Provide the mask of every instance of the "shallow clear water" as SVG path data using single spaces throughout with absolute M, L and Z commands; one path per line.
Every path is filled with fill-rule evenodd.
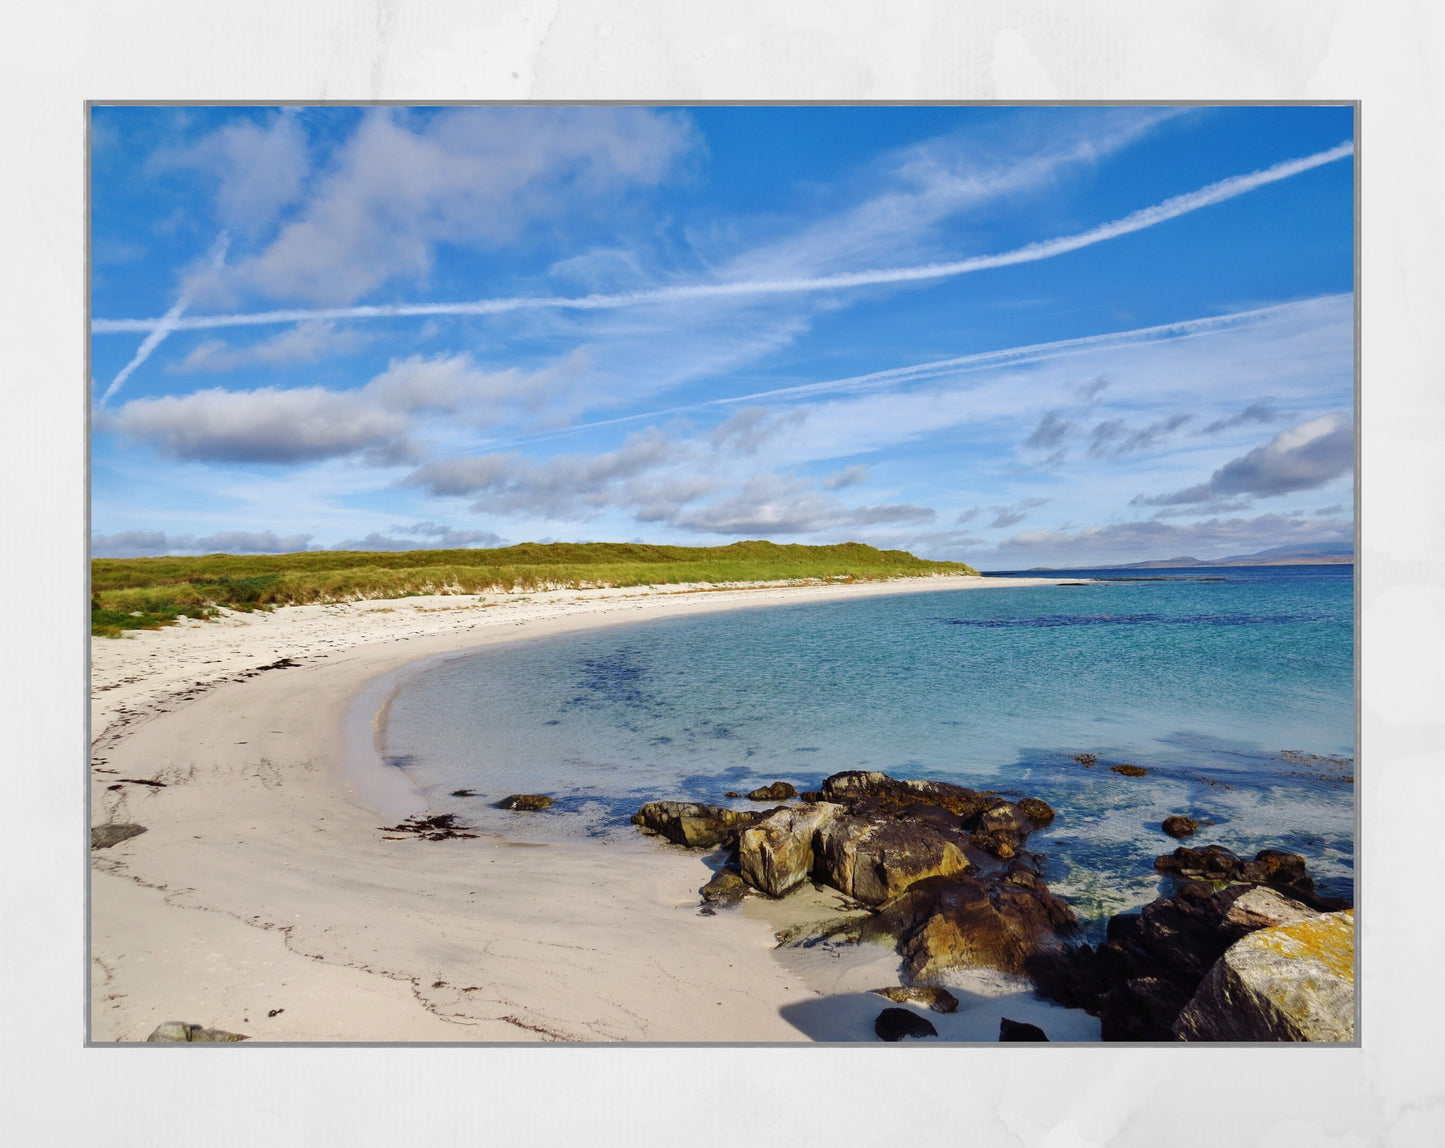
M 1354 751 L 1352 567 L 1328 566 L 1155 571 L 1088 585 L 947 591 L 741 610 L 507 644 L 436 664 L 403 685 L 391 704 L 386 727 L 387 760 L 406 767 L 434 809 L 459 812 L 471 823 L 543 839 L 586 834 L 611 840 L 632 835 L 627 817 L 645 800 L 675 798 L 727 803 L 722 795 L 782 779 L 806 790 L 837 770 L 864 768 L 1041 796 L 1059 811 L 1055 825 L 1031 838 L 1030 848 L 1047 853 L 1050 884 L 1094 920 L 1150 899 L 1160 886 L 1150 862 L 1176 845 L 1158 827 L 1171 812 L 1215 821 L 1195 837 L 1249 854 L 1268 845 L 1303 852 L 1326 893 L 1351 892 L 1354 822 L 1352 760 Z M 516 792 L 553 793 L 557 805 L 542 816 L 502 813 L 489 803 Z M 1147 767 L 1148 777 L 1127 779 L 1106 768 L 1123 761 Z M 1072 759 L 1083 752 L 1099 756 L 1091 769 Z

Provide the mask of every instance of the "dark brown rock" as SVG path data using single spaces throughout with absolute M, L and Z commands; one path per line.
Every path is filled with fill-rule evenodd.
M 1194 834 L 1199 829 L 1199 823 L 1194 819 L 1180 815 L 1172 815 L 1163 820 L 1162 828 L 1165 833 L 1177 839 L 1183 838 Z
M 830 820 L 819 830 L 813 869 L 816 878 L 867 905 L 882 904 L 925 877 L 962 873 L 969 864 L 959 844 L 931 826 L 907 820 L 871 820 L 845 815 Z
M 937 1035 L 937 1030 L 929 1020 L 908 1009 L 894 1007 L 883 1010 L 875 1020 L 875 1033 L 881 1041 L 896 1042 L 908 1038 L 920 1038 Z
M 909 980 L 926 982 L 951 968 L 990 968 L 1013 973 L 1025 973 L 1030 958 L 1043 951 L 1059 948 L 1077 926 L 1072 909 L 1041 886 L 1029 887 L 998 877 L 983 878 L 963 876 L 924 878 L 863 923 L 862 939 L 894 940 L 904 960 L 904 970 Z
M 919 985 L 921 986 L 898 986 L 872 990 L 877 994 L 899 1003 L 913 1003 L 923 1005 L 934 1011 L 947 1014 L 956 1012 L 959 1004 L 957 998 L 945 988 L 937 986 Z
M 968 840 L 971 845 L 997 859 L 1008 861 L 1016 857 L 1021 846 L 1021 841 L 1018 834 L 1005 830 L 990 832 L 977 832 L 970 834 Z
M 1033 827 L 1031 820 L 1013 803 L 1000 800 L 982 812 L 977 821 L 977 832 L 981 834 L 990 834 L 1004 832 L 1019 836 L 1027 835 Z
M 631 819 L 633 824 L 664 837 L 673 843 L 695 848 L 730 846 L 736 843 L 739 832 L 767 815 L 767 811 L 743 812 L 705 804 L 668 801 L 646 803 Z
M 1119 764 L 1109 768 L 1114 773 L 1129 777 L 1141 777 L 1147 775 L 1148 771 L 1146 768 L 1131 764 Z
M 1037 828 L 1043 828 L 1052 823 L 1055 817 L 1055 811 L 1045 802 L 1036 798 L 1029 797 L 1021 800 L 1017 803 L 1018 810 Z
M 110 848 L 120 842 L 146 832 L 146 827 L 131 823 L 110 823 L 91 827 L 91 849 Z
M 777 781 L 767 786 L 758 788 L 747 794 L 748 799 L 754 801 L 779 801 L 789 799 L 797 796 L 797 790 L 790 784 L 783 781 Z
M 1000 1019 L 1000 1027 L 999 1042 L 1047 1042 L 1048 1038 L 1041 1028 L 1029 1023 L 1015 1021 L 1005 1017 Z
M 700 891 L 703 900 L 714 905 L 720 904 L 725 905 L 735 904 L 751 891 L 738 872 L 725 868 L 716 873 L 713 877 Z
M 496 803 L 496 808 L 517 811 L 538 811 L 548 809 L 553 803 L 553 798 L 547 795 L 531 794 L 513 794 Z

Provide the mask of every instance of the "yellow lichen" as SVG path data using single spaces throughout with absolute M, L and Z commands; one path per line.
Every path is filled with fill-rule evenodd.
M 1303 921 L 1261 930 L 1249 939 L 1262 947 L 1289 958 L 1314 960 L 1335 975 L 1354 982 L 1354 919 L 1352 909 Z

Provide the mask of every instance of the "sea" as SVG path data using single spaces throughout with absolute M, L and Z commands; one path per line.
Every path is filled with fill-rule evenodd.
M 638 840 L 628 818 L 646 800 L 679 799 L 755 809 L 753 802 L 724 796 L 782 780 L 808 791 L 837 770 L 865 769 L 1044 799 L 1057 811 L 1054 824 L 1029 838 L 1051 889 L 1071 902 L 1096 940 L 1110 915 L 1142 906 L 1162 891 L 1152 859 L 1180 844 L 1161 832 L 1163 818 L 1180 813 L 1203 823 L 1190 844 L 1219 843 L 1248 858 L 1264 847 L 1303 853 L 1322 893 L 1353 898 L 1355 839 L 1355 639 L 1352 565 L 1052 571 L 1064 584 L 936 591 L 741 609 L 512 642 L 435 662 L 401 682 L 384 713 L 383 759 L 405 770 L 435 812 L 454 812 L 467 824 L 536 841 L 590 839 L 624 849 Z M 492 804 L 513 793 L 550 793 L 556 802 L 547 813 L 504 813 Z M 1116 773 L 1118 764 L 1142 767 L 1142 777 Z

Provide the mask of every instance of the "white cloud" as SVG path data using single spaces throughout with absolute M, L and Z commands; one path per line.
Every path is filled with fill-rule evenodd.
M 308 532 L 278 537 L 274 532 L 225 531 L 199 537 L 190 534 L 170 535 L 162 531 L 124 531 L 106 535 L 92 535 L 91 552 L 94 557 L 136 557 L 183 553 L 225 553 L 238 554 L 261 553 L 291 553 L 307 550 L 312 536 Z
M 367 336 L 356 330 L 336 330 L 331 322 L 309 321 L 288 328 L 276 335 L 249 346 L 233 346 L 219 339 L 206 340 L 192 349 L 183 360 L 168 369 L 182 373 L 195 371 L 224 372 L 253 364 L 279 366 L 297 363 L 314 363 L 325 357 L 349 353 L 359 349 L 369 341 Z
M 1338 410 L 1281 432 L 1265 444 L 1215 470 L 1209 481 L 1168 494 L 1134 499 L 1133 504 L 1168 506 L 1207 502 L 1231 496 L 1268 497 L 1317 488 L 1354 470 L 1354 438 L 1351 414 Z

